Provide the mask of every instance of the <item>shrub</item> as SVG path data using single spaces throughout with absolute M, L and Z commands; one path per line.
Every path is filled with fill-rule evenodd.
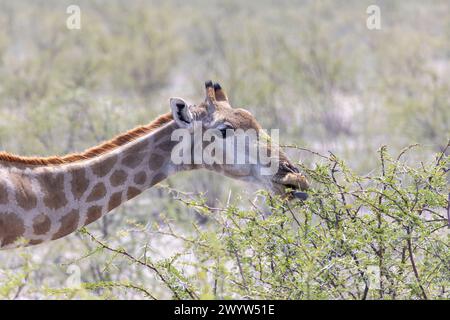
M 150 270 L 166 290 L 156 297 L 167 297 L 168 292 L 175 299 L 223 299 L 234 298 L 269 299 L 433 299 L 450 297 L 450 264 L 448 206 L 448 187 L 447 176 L 450 157 L 440 152 L 433 161 L 417 166 L 408 165 L 403 159 L 413 146 L 403 150 L 396 158 L 392 158 L 384 146 L 379 151 L 379 168 L 366 175 L 357 175 L 340 159 L 332 154 L 326 156 L 315 153 L 320 159 L 313 169 L 302 167 L 314 184 L 306 202 L 287 202 L 260 191 L 265 201 L 251 201 L 250 209 L 244 209 L 239 199 L 223 208 L 213 208 L 208 206 L 205 198 L 170 190 L 173 197 L 207 218 L 209 222 L 204 225 L 193 224 L 192 232 L 180 231 L 169 219 L 150 227 L 136 225 L 134 231 L 169 237 L 182 243 L 182 249 L 167 258 L 157 261 L 147 257 L 147 246 L 140 251 L 132 254 L 121 247 L 116 248 L 84 230 L 98 247 L 94 251 L 97 255 L 107 252 L 111 262 L 123 258 L 142 268 Z M 138 288 L 147 296 L 155 297 L 151 290 L 129 282 L 125 287 Z M 111 283 L 85 286 L 94 289 L 114 287 Z

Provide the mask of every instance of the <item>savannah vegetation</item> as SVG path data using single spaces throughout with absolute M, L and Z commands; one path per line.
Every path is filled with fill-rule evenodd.
M 249 109 L 265 128 L 280 128 L 280 139 L 291 159 L 300 166 L 313 185 L 307 201 L 286 202 L 252 186 L 208 172 L 190 172 L 174 176 L 82 230 L 63 239 L 35 247 L 0 252 L 0 299 L 231 299 L 450 299 L 449 177 L 450 101 L 450 6 L 448 1 L 277 1 L 276 5 L 269 1 L 62 1 L 0 1 L 0 149 L 23 155 L 53 155 L 81 151 L 169 111 L 168 97 L 180 96 L 197 103 L 203 96 L 203 81 L 210 78 L 222 82 L 233 105 Z M 366 29 L 366 6 L 375 3 L 381 7 L 381 30 Z M 81 6 L 81 30 L 66 29 L 66 7 L 72 4 Z

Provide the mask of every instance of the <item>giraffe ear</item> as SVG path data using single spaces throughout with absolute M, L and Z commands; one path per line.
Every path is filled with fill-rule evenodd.
M 189 112 L 188 104 L 183 99 L 174 97 L 176 98 L 170 98 L 170 105 L 172 112 L 173 117 L 176 123 L 182 128 L 187 128 L 191 126 L 193 121 L 192 115 L 190 111 Z

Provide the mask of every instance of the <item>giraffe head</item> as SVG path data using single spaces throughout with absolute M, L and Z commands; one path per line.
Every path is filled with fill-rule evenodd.
M 170 104 L 174 120 L 179 127 L 188 131 L 191 135 L 195 135 L 195 131 L 200 127 L 202 132 L 209 132 L 208 136 L 213 137 L 208 143 L 203 139 L 201 143 L 203 148 L 212 141 L 221 141 L 215 146 L 220 146 L 213 152 L 216 159 L 219 154 L 220 160 L 231 159 L 233 161 L 218 161 L 192 165 L 191 168 L 203 167 L 223 174 L 230 177 L 259 184 L 273 192 L 284 197 L 306 199 L 307 194 L 299 190 L 308 190 L 308 182 L 305 178 L 280 149 L 277 145 L 273 143 L 252 114 L 245 109 L 232 107 L 224 91 L 219 84 L 209 81 L 205 82 L 206 96 L 205 100 L 198 104 L 190 104 L 180 98 L 170 98 Z M 239 150 L 236 146 L 231 148 L 227 147 L 227 142 L 231 139 L 237 140 L 239 135 L 248 137 L 239 141 L 244 141 L 245 146 Z M 195 146 L 195 137 L 189 148 L 194 152 L 198 152 Z M 269 162 L 263 161 L 261 155 L 265 155 Z M 230 155 L 230 151 L 237 154 Z M 244 157 L 238 153 L 245 153 Z M 253 154 L 251 150 L 256 150 Z

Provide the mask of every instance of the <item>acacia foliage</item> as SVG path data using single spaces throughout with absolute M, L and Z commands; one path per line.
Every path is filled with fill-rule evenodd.
M 413 146 L 405 149 L 396 157 L 392 157 L 384 145 L 379 151 L 379 167 L 367 175 L 357 175 L 336 155 L 316 155 L 322 159 L 312 168 L 302 167 L 314 184 L 306 202 L 287 202 L 263 192 L 265 203 L 250 201 L 250 209 L 243 209 L 238 200 L 219 209 L 208 206 L 205 198 L 170 190 L 174 197 L 209 220 L 205 225 L 194 224 L 191 233 L 182 232 L 168 219 L 151 227 L 141 227 L 140 232 L 168 236 L 182 243 L 182 249 L 166 259 L 155 261 L 148 257 L 144 248 L 134 256 L 122 248 L 116 248 L 84 230 L 96 245 L 96 253 L 111 255 L 112 259 L 124 259 L 141 268 L 150 270 L 159 285 L 174 299 L 216 299 L 239 298 L 262 299 L 448 299 L 450 295 L 450 264 L 448 206 L 449 189 L 447 176 L 450 157 L 439 152 L 433 161 L 416 165 L 407 164 L 403 159 Z M 150 289 L 140 287 L 147 296 L 158 298 Z M 102 288 L 111 288 L 110 282 Z M 96 289 L 103 287 L 98 283 Z

